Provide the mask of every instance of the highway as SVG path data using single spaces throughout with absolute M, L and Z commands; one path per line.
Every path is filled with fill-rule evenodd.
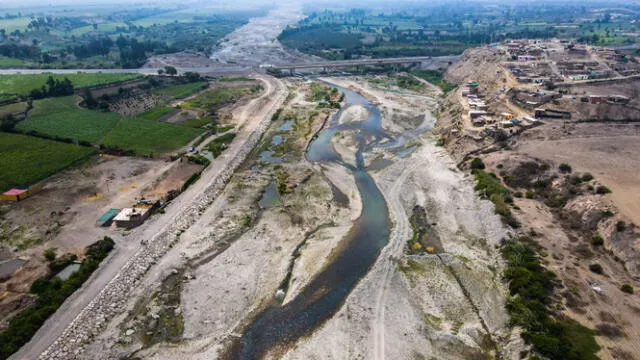
M 175 67 L 180 73 L 189 72 L 194 72 L 213 75 L 220 74 L 245 74 L 257 70 L 269 68 L 281 70 L 290 69 L 317 69 L 373 65 L 402 64 L 449 60 L 454 61 L 459 56 L 442 56 L 440 57 L 409 57 L 387 58 L 332 61 L 327 61 L 304 63 L 296 63 L 272 65 L 263 65 L 258 68 L 248 66 L 224 64 L 216 65 L 209 67 L 193 67 L 189 68 Z M 145 75 L 153 75 L 163 68 L 136 68 L 132 69 L 0 69 L 0 75 L 15 74 L 41 74 L 45 73 L 60 74 L 89 73 L 137 73 Z

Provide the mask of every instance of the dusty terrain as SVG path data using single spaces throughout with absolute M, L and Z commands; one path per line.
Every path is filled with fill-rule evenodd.
M 541 248 L 542 261 L 563 281 L 563 288 L 558 290 L 558 309 L 586 326 L 600 330 L 597 340 L 603 349 L 597 354 L 604 359 L 632 359 L 640 356 L 637 341 L 640 325 L 637 296 L 624 294 L 620 289 L 623 284 L 638 285 L 640 251 L 637 247 L 638 197 L 640 186 L 637 179 L 639 133 L 636 123 L 636 110 L 631 109 L 638 100 L 633 83 L 591 85 L 571 85 L 566 87 L 569 94 L 621 94 L 631 97 L 630 105 L 586 104 L 567 95 L 545 106 L 572 112 L 572 119 L 543 119 L 539 125 L 502 138 L 487 136 L 479 139 L 479 131 L 472 133 L 461 123 L 466 111 L 460 90 L 450 93 L 443 102 L 437 131 L 448 151 L 464 169 L 469 167 L 465 160 L 479 156 L 487 165 L 487 171 L 495 172 L 515 196 L 513 212 L 523 226 L 516 233 L 532 235 Z M 509 111 L 517 116 L 532 116 L 532 110 L 518 108 L 503 95 L 495 96 L 503 87 L 518 86 L 508 71 L 500 65 L 504 58 L 494 50 L 484 48 L 466 51 L 460 62 L 448 70 L 446 78 L 462 86 L 471 80 L 481 82 L 479 93 L 487 102 L 489 112 Z M 533 182 L 546 177 L 552 180 L 546 190 L 535 189 Z M 549 169 L 526 175 L 527 164 L 538 164 Z M 591 264 L 600 264 L 604 269 L 603 276 L 588 270 Z M 571 166 L 572 174 L 562 174 L 557 168 L 563 163 Z M 590 173 L 594 180 L 575 180 Z M 479 66 L 488 70 L 481 72 L 473 71 Z M 633 121 L 611 121 L 622 119 Z
M 262 79 L 266 91 L 259 97 L 236 110 L 236 125 L 241 129 L 235 139 L 221 157 L 217 158 L 203 174 L 201 179 L 168 206 L 165 213 L 151 219 L 141 227 L 121 235 L 110 234 L 116 241 L 116 249 L 107 262 L 92 278 L 81 291 L 73 295 L 56 314 L 49 319 L 30 343 L 16 356 L 20 358 L 35 358 L 63 333 L 67 324 L 76 318 L 71 327 L 64 332 L 64 336 L 59 339 L 56 346 L 62 347 L 68 336 L 80 330 L 76 327 L 84 325 L 90 320 L 83 320 L 79 317 L 86 316 L 95 320 L 96 315 L 91 316 L 91 310 L 82 310 L 91 302 L 90 309 L 99 311 L 100 296 L 108 296 L 109 292 L 103 289 L 110 286 L 119 286 L 117 281 L 123 278 L 118 274 L 123 267 L 131 265 L 129 259 L 135 262 L 134 258 L 140 254 L 145 255 L 144 249 L 141 245 L 141 240 L 162 239 L 161 234 L 169 229 L 171 224 L 165 219 L 175 219 L 191 209 L 197 198 L 211 186 L 217 186 L 218 181 L 214 181 L 223 176 L 228 163 L 237 162 L 236 158 L 243 152 L 247 141 L 275 108 L 284 99 L 285 91 L 277 80 Z M 144 189 L 144 184 L 138 184 L 140 190 Z M 174 162 L 167 165 L 180 164 L 180 162 Z M 157 179 L 163 177 L 155 177 L 148 182 Z M 58 350 L 58 354 L 67 352 Z M 51 353 L 56 353 L 54 348 Z M 95 222 L 93 218 L 91 225 Z
M 111 321 L 105 332 L 90 345 L 87 353 L 118 357 L 129 355 L 151 359 L 216 358 L 250 318 L 272 301 L 288 302 L 324 267 L 359 214 L 361 205 L 352 177 L 339 165 L 311 165 L 305 159 L 303 151 L 311 137 L 324 123 L 321 117 L 309 117 L 315 106 L 294 93 L 308 91 L 307 84 L 292 80 L 289 85 L 292 96 L 252 157 L 232 178 L 223 192 L 182 235 L 179 244 L 168 252 L 133 292 L 124 312 Z M 507 234 L 489 203 L 475 197 L 472 181 L 457 169 L 446 153 L 433 145 L 428 135 L 420 141 L 421 146 L 410 157 L 398 158 L 390 153 L 383 156 L 395 159 L 394 164 L 376 173 L 375 177 L 389 205 L 394 226 L 390 242 L 371 271 L 359 284 L 336 315 L 311 335 L 273 358 L 303 359 L 356 358 L 411 358 L 427 356 L 449 359 L 495 353 L 497 343 L 504 358 L 517 358 L 518 340 L 512 341 L 504 306 L 504 289 L 499 273 L 501 266 L 495 245 Z M 406 245 L 412 234 L 408 217 L 414 205 L 425 206 L 443 244 L 443 252 L 436 254 L 408 255 Z M 277 164 L 260 161 L 259 152 L 269 148 L 277 134 L 288 149 L 286 153 Z M 411 115 L 423 117 L 417 125 L 432 124 L 435 119 L 427 115 L 435 103 L 416 100 Z M 391 99 L 402 99 L 402 95 L 380 92 L 387 98 L 370 97 L 407 113 L 406 103 L 396 103 Z M 259 205 L 274 180 L 279 190 L 278 200 L 267 207 Z M 402 135 L 410 126 L 406 123 L 392 121 L 403 116 L 392 116 L 384 121 L 399 130 L 395 135 Z M 172 288 L 166 287 L 175 276 L 183 276 L 182 285 Z M 345 114 L 354 122 L 362 110 L 357 108 Z M 292 130 L 281 130 L 291 118 L 295 119 Z M 290 268 L 291 274 L 283 293 L 279 292 Z M 354 81 L 350 85 L 357 87 L 365 83 Z M 168 299 L 177 299 L 178 303 L 169 304 Z
M 236 30 L 219 41 L 211 56 L 213 60 L 225 63 L 256 66 L 270 64 L 300 62 L 313 58 L 293 50 L 284 48 L 277 39 L 278 36 L 287 25 L 293 25 L 303 18 L 301 8 L 296 4 L 282 4 L 277 8 L 270 11 L 266 16 L 250 19 L 249 23 Z

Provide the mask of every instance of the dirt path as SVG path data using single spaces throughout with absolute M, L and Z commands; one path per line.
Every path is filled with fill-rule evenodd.
M 379 261 L 383 263 L 383 277 L 379 288 L 379 292 L 376 299 L 374 323 L 373 328 L 374 350 L 374 360 L 385 360 L 385 327 L 384 323 L 386 298 L 395 269 L 395 265 L 392 261 L 393 256 L 402 254 L 402 249 L 406 240 L 410 238 L 410 225 L 400 199 L 400 193 L 407 178 L 411 172 L 411 168 L 405 168 L 392 186 L 389 191 L 381 190 L 387 202 L 391 214 L 394 221 L 394 226 L 389 240 L 389 244 L 380 256 Z
M 57 339 L 63 334 L 67 327 L 106 287 L 113 280 L 128 261 L 141 250 L 140 241 L 153 239 L 166 232 L 173 223 L 172 219 L 177 218 L 195 203 L 226 167 L 225 165 L 234 159 L 240 152 L 252 133 L 257 130 L 261 121 L 271 108 L 276 107 L 284 100 L 286 89 L 280 80 L 263 76 L 256 77 L 265 84 L 265 90 L 263 95 L 253 100 L 246 105 L 247 111 L 242 113 L 248 117 L 242 121 L 245 125 L 226 151 L 219 157 L 203 172 L 200 180 L 193 185 L 170 204 L 163 215 L 154 217 L 142 226 L 130 232 L 126 237 L 114 236 L 116 243 L 116 250 L 85 284 L 82 288 L 72 295 L 54 315 L 50 317 L 34 336 L 32 340 L 17 353 L 13 355 L 10 359 L 35 359 Z M 270 106 L 264 107 L 263 99 L 267 99 Z

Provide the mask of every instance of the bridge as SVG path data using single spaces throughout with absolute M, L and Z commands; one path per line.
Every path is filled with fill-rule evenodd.
M 303 63 L 295 63 L 266 66 L 267 69 L 284 70 L 288 70 L 292 73 L 297 69 L 318 69 L 320 68 L 324 70 L 330 69 L 350 67 L 357 67 L 369 65 L 405 64 L 416 64 L 433 60 L 433 57 L 400 57 L 398 58 L 359 59 L 353 60 L 327 61 Z
M 204 67 L 175 67 L 180 73 L 189 72 L 196 72 L 205 75 L 238 75 L 247 74 L 257 70 L 288 70 L 292 74 L 298 69 L 321 69 L 325 70 L 329 69 L 353 67 L 360 67 L 370 65 L 405 64 L 418 64 L 423 62 L 440 61 L 454 61 L 460 56 L 452 55 L 450 56 L 426 57 L 409 57 L 366 59 L 331 61 L 323 61 L 303 63 L 294 63 L 274 65 L 261 65 L 260 69 L 245 65 L 217 63 Z M 61 74 L 84 73 L 137 73 L 145 75 L 153 75 L 158 73 L 161 68 L 112 69 L 19 69 L 0 69 L 0 75 L 7 74 L 40 74 L 44 73 Z

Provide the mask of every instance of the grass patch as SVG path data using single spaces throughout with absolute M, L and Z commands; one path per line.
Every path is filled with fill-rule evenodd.
M 34 108 L 31 118 L 19 124 L 16 129 L 23 132 L 33 132 L 59 139 L 68 139 L 82 141 L 96 145 L 100 144 L 110 148 L 125 150 L 130 150 L 137 155 L 150 156 L 166 153 L 185 145 L 191 140 L 199 135 L 202 131 L 190 127 L 134 118 L 122 118 L 114 113 L 107 113 L 79 108 L 75 104 L 75 97 L 65 97 L 34 101 Z
M 155 89 L 152 92 L 159 95 L 165 95 L 173 99 L 178 99 L 187 97 L 205 88 L 209 84 L 206 82 L 195 82 L 184 84 L 174 85 L 163 88 Z
M 235 133 L 227 133 L 220 136 L 213 140 L 208 144 L 206 148 L 213 153 L 214 158 L 217 158 L 228 146 L 234 139 L 236 135 Z
M 447 93 L 453 90 L 457 87 L 455 84 L 451 84 L 444 80 L 443 76 L 443 72 L 435 70 L 425 70 L 421 71 L 412 71 L 411 74 L 418 77 L 423 79 L 441 88 L 444 93 Z
M 225 105 L 236 101 L 240 96 L 248 94 L 251 92 L 251 88 L 245 87 L 238 88 L 218 88 L 205 92 L 194 98 L 184 103 L 183 108 L 195 108 L 207 110 Z
M 34 101 L 34 107 L 30 118 L 18 124 L 16 130 L 27 133 L 33 132 L 63 139 L 68 139 L 88 142 L 92 144 L 97 144 L 116 126 L 119 121 L 120 116 L 116 114 L 95 111 L 79 108 L 75 104 L 75 96 L 60 98 L 51 98 L 42 100 Z
M 475 169 L 473 172 L 477 182 L 475 190 L 479 191 L 482 197 L 493 202 L 495 206 L 495 212 L 499 215 L 506 224 L 515 228 L 520 227 L 520 223 L 514 217 L 508 204 L 512 203 L 513 200 L 508 189 L 505 188 L 497 177 L 492 173 L 488 173 L 483 170 Z
M 143 113 L 139 114 L 138 117 L 145 120 L 156 120 L 170 113 L 173 109 L 163 104 L 159 104 L 148 110 Z
M 200 130 L 184 126 L 152 121 L 127 118 L 123 118 L 118 123 L 116 127 L 107 134 L 102 143 L 106 147 L 131 150 L 137 155 L 146 156 L 153 156 L 169 152 L 186 145 L 190 141 L 203 132 Z
M 61 81 L 67 78 L 71 81 L 74 87 L 78 88 L 116 83 L 141 77 L 139 74 L 127 73 L 118 74 L 96 73 L 57 74 L 22 74 L 0 75 L 0 96 L 5 95 L 10 95 L 27 96 L 31 90 L 38 89 L 45 84 L 49 76 Z
M 190 127 L 195 128 L 200 128 L 212 123 L 212 119 L 207 117 L 202 117 L 204 118 L 196 119 L 188 119 L 181 123 L 181 125 Z
M 33 184 L 59 171 L 92 154 L 94 150 L 90 148 L 33 137 L 18 134 L 0 133 L 0 180 L 0 190 L 5 190 L 14 187 Z
M 20 59 L 2 56 L 0 56 L 0 67 L 4 68 L 15 67 L 20 67 L 24 65 L 24 61 Z
M 86 257 L 82 262 L 80 268 L 67 279 L 63 281 L 58 278 L 43 277 L 35 281 L 30 291 L 38 296 L 35 303 L 15 316 L 10 320 L 8 328 L 0 333 L 0 358 L 5 359 L 20 349 L 20 347 L 28 342 L 42 325 L 63 303 L 66 299 L 82 286 L 82 285 L 99 266 L 113 248 L 115 244 L 112 239 L 107 237 L 89 246 L 85 250 Z
M 14 103 L 10 104 L 0 107 L 0 117 L 6 116 L 8 114 L 19 113 L 24 112 L 27 108 L 27 103 L 25 102 L 17 102 L 19 103 Z
M 595 339 L 596 332 L 583 326 L 571 319 L 560 316 L 556 318 L 549 315 L 549 309 L 556 284 L 556 275 L 542 266 L 539 261 L 534 247 L 529 244 L 530 239 L 521 239 L 509 241 L 502 247 L 501 252 L 508 265 L 503 275 L 509 283 L 509 290 L 512 297 L 507 301 L 507 308 L 510 314 L 512 323 L 523 328 L 522 337 L 527 343 L 531 344 L 536 352 L 550 359 L 577 360 L 594 360 L 599 359 L 596 355 L 600 348 Z

